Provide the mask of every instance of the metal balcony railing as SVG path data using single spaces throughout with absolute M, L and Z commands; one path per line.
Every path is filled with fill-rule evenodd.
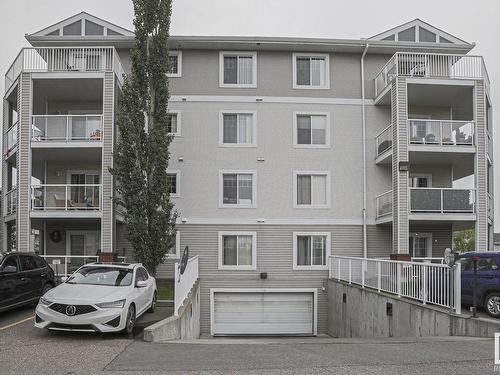
M 27 47 L 22 49 L 8 70 L 5 76 L 5 91 L 9 89 L 22 71 L 37 72 L 94 72 L 115 71 L 118 78 L 122 83 L 124 70 L 118 55 L 113 47 Z
M 482 57 L 469 55 L 417 53 L 398 52 L 391 57 L 375 78 L 375 96 L 378 96 L 389 84 L 396 76 L 431 78 L 472 79 L 483 79 L 485 83 L 485 89 L 489 93 L 490 80 Z
M 33 142 L 42 141 L 62 141 L 66 142 L 75 141 L 100 141 L 102 134 L 102 115 L 36 115 L 32 117 L 32 127 L 31 138 Z
M 98 184 L 45 184 L 43 185 L 32 185 L 31 190 L 32 210 L 55 210 L 59 211 L 80 210 L 99 210 L 101 206 L 100 199 L 100 194 L 102 185 Z
M 409 144 L 441 145 L 442 146 L 474 146 L 475 129 L 475 125 L 474 121 L 435 120 L 423 119 L 408 119 L 408 128 Z
M 390 190 L 376 197 L 376 212 L 377 218 L 379 218 L 387 216 L 392 215 L 393 203 L 392 190 Z
M 5 194 L 5 204 L 4 215 L 9 215 L 14 213 L 17 212 L 17 201 L 18 199 L 17 188 L 13 188 Z
M 391 124 L 378 134 L 376 138 L 376 153 L 377 157 L 379 156 L 388 150 L 392 149 L 392 140 L 393 136 L 392 131 L 392 124 Z
M 16 121 L 7 131 L 5 135 L 4 142 L 4 155 L 9 155 L 14 148 L 15 148 L 17 144 L 18 130 L 18 122 Z
M 415 213 L 475 213 L 475 190 L 473 189 L 436 188 L 410 188 L 410 212 Z
M 492 196 L 489 192 L 487 195 L 488 197 L 488 207 L 487 205 L 488 211 L 488 217 L 493 218 L 494 216 L 494 201 Z
M 492 162 L 493 158 L 493 153 L 494 149 L 493 144 L 493 139 L 490 132 L 488 131 L 486 131 L 487 139 L 487 154 Z

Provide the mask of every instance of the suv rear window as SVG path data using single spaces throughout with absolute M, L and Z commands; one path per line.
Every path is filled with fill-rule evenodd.
M 36 263 L 34 257 L 29 255 L 19 255 L 21 266 L 21 270 L 24 271 L 29 271 L 38 268 Z

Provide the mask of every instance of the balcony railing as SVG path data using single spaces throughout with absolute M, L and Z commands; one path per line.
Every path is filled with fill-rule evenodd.
M 485 85 L 485 89 L 489 92 L 490 81 L 484 63 L 483 58 L 479 56 L 447 54 L 411 53 L 401 52 L 394 54 L 375 78 L 375 96 L 379 95 L 389 84 L 396 76 L 435 78 L 441 79 L 443 78 L 460 79 L 484 79 Z
M 377 157 L 379 156 L 388 150 L 392 149 L 392 137 L 393 139 L 392 130 L 392 125 L 390 125 L 387 127 L 381 132 L 377 135 L 376 140 L 376 151 Z
M 390 190 L 376 197 L 376 208 L 377 218 L 379 218 L 387 216 L 392 215 L 393 203 L 392 190 Z
M 9 155 L 12 150 L 14 149 L 17 144 L 18 130 L 18 122 L 15 122 L 9 129 L 6 134 L 5 136 L 4 143 L 4 155 Z
M 69 211 L 82 210 L 87 211 L 100 210 L 100 200 L 101 184 L 46 184 L 44 185 L 33 185 L 31 188 L 32 210 L 46 210 Z
M 487 194 L 488 198 L 488 217 L 493 218 L 494 216 L 494 203 L 492 195 L 489 193 Z
M 415 213 L 475 213 L 475 190 L 473 189 L 436 188 L 410 188 L 410 212 Z
M 5 195 L 5 206 L 4 213 L 5 215 L 9 215 L 14 213 L 17 212 L 17 201 L 18 199 L 17 188 L 15 188 L 8 191 Z
M 61 141 L 65 142 L 76 141 L 100 141 L 102 132 L 102 115 L 37 115 L 32 117 L 32 132 L 31 137 L 32 141 Z
M 8 90 L 22 71 L 37 72 L 69 72 L 73 71 L 88 72 L 96 72 L 111 71 L 115 70 L 118 77 L 122 82 L 123 78 L 123 67 L 117 53 L 112 47 L 30 47 L 22 49 L 10 67 L 5 76 L 5 90 Z
M 494 152 L 493 143 L 493 139 L 490 132 L 488 131 L 486 131 L 487 139 L 487 155 L 489 156 L 490 160 L 493 160 L 493 150 Z
M 435 120 L 423 119 L 409 119 L 408 122 L 409 132 L 408 130 L 410 144 L 438 145 L 444 146 L 474 146 L 475 126 L 474 121 Z

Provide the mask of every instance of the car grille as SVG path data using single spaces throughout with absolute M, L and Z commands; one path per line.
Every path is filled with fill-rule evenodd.
M 87 331 L 100 332 L 92 325 L 81 325 L 67 324 L 55 323 L 51 323 L 48 329 L 59 330 L 66 330 L 83 331 Z
M 74 315 L 80 315 L 89 313 L 97 310 L 96 308 L 90 305 L 72 305 L 53 303 L 48 307 L 52 310 L 62 314 L 67 315 L 66 312 L 66 308 L 69 306 L 73 306 L 77 309 L 76 310 Z
M 117 317 L 105 323 L 105 324 L 115 328 L 119 326 L 120 322 L 120 316 L 117 316 Z

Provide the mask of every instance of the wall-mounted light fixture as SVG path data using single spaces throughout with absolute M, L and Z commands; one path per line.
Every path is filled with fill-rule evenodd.
M 407 172 L 409 169 L 409 162 L 407 161 L 400 161 L 399 164 L 399 171 L 402 172 Z

